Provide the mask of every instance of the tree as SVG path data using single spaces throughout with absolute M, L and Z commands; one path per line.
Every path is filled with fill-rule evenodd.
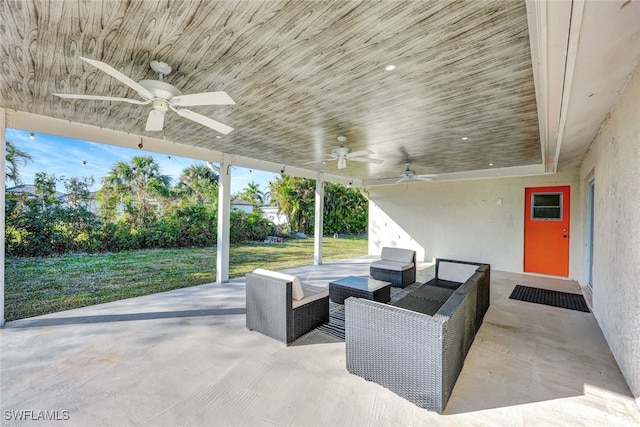
M 202 165 L 192 165 L 183 170 L 179 182 L 175 188 L 178 192 L 187 196 L 191 202 L 195 202 L 199 204 L 214 203 L 217 201 L 218 184 L 219 179 L 218 174 L 206 166 Z
M 5 176 L 7 180 L 13 181 L 15 185 L 20 185 L 21 183 L 19 172 L 20 164 L 26 165 L 27 161 L 32 160 L 32 158 L 30 154 L 17 148 L 14 143 L 6 140 L 6 155 Z
M 60 200 L 56 198 L 56 185 L 58 180 L 54 175 L 38 172 L 34 177 L 35 194 L 31 196 L 23 196 L 19 206 L 7 216 L 8 234 L 13 236 L 8 242 L 8 253 L 16 252 L 21 255 L 32 256 L 50 255 L 59 251 L 62 245 L 63 238 L 63 227 L 60 226 L 61 206 Z
M 157 202 L 170 195 L 169 187 L 172 179 L 167 175 L 162 174 L 158 163 L 150 156 L 134 156 L 130 163 L 118 162 L 112 167 L 108 175 L 102 179 L 103 185 L 98 194 L 105 217 L 113 219 L 117 205 L 122 202 L 129 222 L 142 225 L 149 219 L 152 213 L 152 201 Z
M 350 188 L 340 184 L 326 183 L 325 188 L 323 228 L 325 234 L 344 233 L 360 233 L 366 231 L 368 220 L 368 200 L 358 189 Z M 278 206 L 279 210 L 286 215 L 290 225 L 295 230 L 309 233 L 313 230 L 315 209 L 315 181 L 310 179 L 296 178 L 283 175 L 270 183 L 272 204 Z
M 56 187 L 58 180 L 55 175 L 42 172 L 37 172 L 34 178 L 35 194 L 41 205 L 43 212 L 53 212 L 59 209 L 61 203 L 56 196 Z
M 63 178 L 62 180 L 67 194 L 67 203 L 69 207 L 77 208 L 78 207 L 83 207 L 87 210 L 89 210 L 91 201 L 90 196 L 91 192 L 90 190 L 95 181 L 93 177 L 80 177 L 82 178 L 73 177 L 67 179 Z
M 285 175 L 281 176 L 270 182 L 271 190 L 271 203 L 277 206 L 281 212 L 285 214 L 292 229 L 306 233 L 310 233 L 313 229 L 314 208 L 315 200 L 315 181 L 310 179 L 293 177 Z
M 34 178 L 35 194 L 31 195 L 24 194 L 8 196 L 5 208 L 7 229 L 6 248 L 8 254 L 22 256 L 44 256 L 69 252 L 92 252 L 99 249 L 102 223 L 98 217 L 87 209 L 82 200 L 88 195 L 88 189 L 92 182 L 93 178 L 58 178 L 54 175 L 38 172 Z M 66 207 L 57 195 L 55 186 L 62 181 L 69 192 L 69 201 Z
M 247 185 L 240 194 L 240 198 L 246 201 L 251 202 L 254 206 L 255 209 L 264 203 L 264 193 L 259 189 L 259 185 L 251 180 Z
M 368 199 L 356 188 L 349 188 L 341 184 L 329 183 L 325 183 L 324 211 L 323 230 L 325 234 L 344 233 L 361 233 L 367 230 L 368 223 Z

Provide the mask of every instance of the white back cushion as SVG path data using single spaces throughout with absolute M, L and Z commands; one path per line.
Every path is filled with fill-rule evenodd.
M 290 275 L 285 273 L 263 269 L 256 269 L 253 273 L 280 279 L 292 283 L 292 300 L 300 300 L 304 298 L 304 292 L 300 281 L 298 277 L 294 275 Z
M 390 247 L 383 247 L 381 253 L 381 259 L 391 261 L 406 263 L 413 263 L 415 256 L 415 251 L 407 249 Z
M 476 271 L 479 266 L 471 264 L 466 264 L 451 262 L 442 261 L 439 262 L 438 275 L 438 279 L 443 280 L 456 282 L 463 283 L 473 275 Z

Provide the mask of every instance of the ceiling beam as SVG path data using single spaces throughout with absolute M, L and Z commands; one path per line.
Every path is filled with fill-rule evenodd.
M 571 92 L 573 85 L 573 79 L 582 25 L 585 2 L 584 0 L 572 0 L 572 8 L 567 51 L 563 93 L 561 105 L 560 120 L 553 169 L 554 173 L 558 168 L 558 163 L 564 135 L 571 98 Z
M 542 160 L 546 172 L 553 173 L 557 170 L 557 163 L 561 142 L 560 137 L 560 121 L 563 104 L 563 94 L 566 83 L 565 78 L 572 14 L 572 1 L 561 2 L 528 0 L 526 1 L 532 63 L 537 104 Z
M 31 132 L 50 134 L 74 139 L 130 148 L 137 148 L 141 143 L 144 150 L 164 154 L 217 163 L 221 163 L 225 154 L 222 152 L 171 141 L 93 126 L 15 110 L 6 109 L 6 116 L 7 128 L 19 129 Z M 321 179 L 325 181 L 361 187 L 362 181 L 344 176 L 318 172 L 288 165 L 284 163 L 275 163 L 227 153 L 226 158 L 230 165 L 276 173 L 286 173 L 287 175 L 312 179 Z
M 540 175 L 545 174 L 545 166 L 541 164 L 530 165 L 489 169 L 470 171 L 440 174 L 433 178 L 432 182 L 454 181 L 499 178 Z M 374 180 L 363 180 L 363 186 L 368 187 L 383 185 L 403 185 L 408 182 L 397 183 L 399 177 L 395 178 L 391 178 Z M 415 180 L 408 183 L 424 183 L 424 181 Z

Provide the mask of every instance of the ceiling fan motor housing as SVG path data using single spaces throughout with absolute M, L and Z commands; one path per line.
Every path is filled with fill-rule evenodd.
M 350 153 L 351 153 L 351 149 L 347 147 L 337 147 L 339 148 L 334 148 L 332 151 L 332 155 L 336 157 L 343 157 Z

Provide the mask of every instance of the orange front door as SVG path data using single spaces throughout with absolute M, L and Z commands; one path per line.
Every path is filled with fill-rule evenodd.
M 561 276 L 569 276 L 569 245 L 570 191 L 570 186 L 556 186 L 552 187 L 525 188 L 524 249 L 524 271 Z

